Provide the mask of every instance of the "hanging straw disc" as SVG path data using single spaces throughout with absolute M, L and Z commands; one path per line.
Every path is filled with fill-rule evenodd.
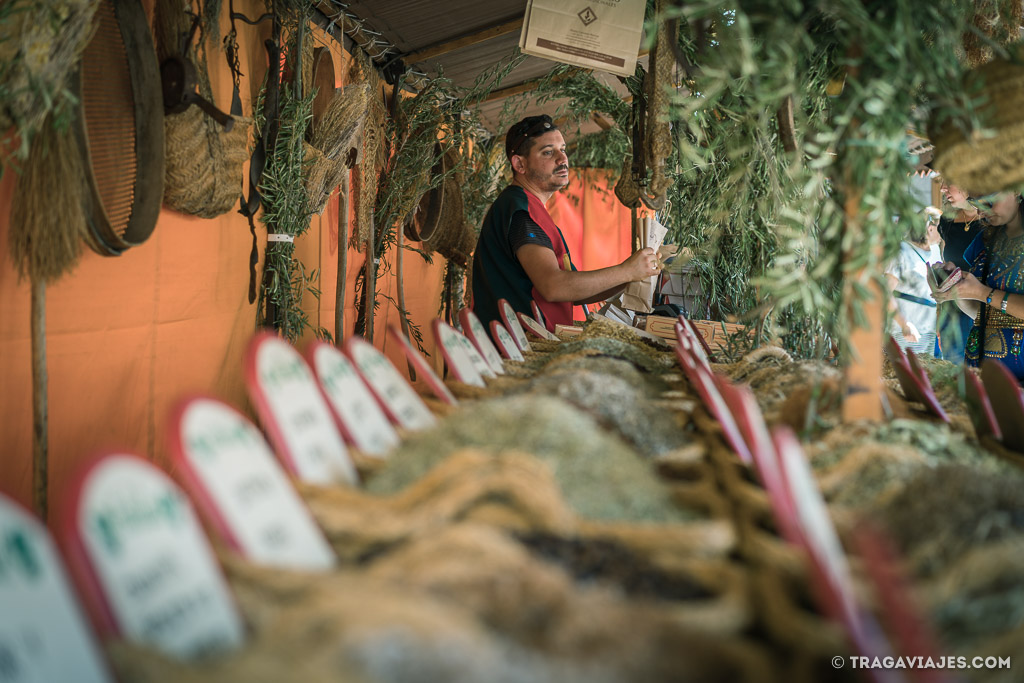
M 986 102 L 979 111 L 982 123 L 988 128 L 966 134 L 958 127 L 948 122 L 940 127 L 931 127 L 930 137 L 935 145 L 933 167 L 951 183 L 972 194 L 986 194 L 1007 189 L 1018 190 L 1024 183 L 1024 114 L 1024 65 L 1003 60 L 994 60 L 969 72 L 964 85 L 969 93 L 980 87 L 986 96 Z M 1024 56 L 1024 50 L 1017 48 L 1017 58 Z

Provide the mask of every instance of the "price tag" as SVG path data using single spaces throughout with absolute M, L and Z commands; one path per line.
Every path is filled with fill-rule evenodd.
M 69 519 L 62 530 L 72 557 L 68 561 L 82 591 L 94 590 L 103 611 L 96 616 L 127 640 L 151 646 L 172 657 L 190 659 L 237 648 L 243 641 L 243 626 L 207 540 L 186 496 L 163 472 L 137 456 L 111 453 L 92 464 L 74 487 Z
M 460 312 L 459 317 L 462 324 L 463 333 L 468 337 L 483 357 L 494 373 L 499 374 L 504 374 L 504 365 L 500 355 L 488 336 L 486 331 L 479 319 L 471 309 L 463 308 Z
M 483 378 L 471 359 L 460 339 L 461 335 L 440 319 L 434 319 L 433 328 L 436 342 L 442 353 L 455 379 L 465 384 L 481 387 L 486 387 Z
M 985 359 L 981 364 L 981 379 L 986 393 L 991 402 L 991 407 L 997 422 L 1003 445 L 1016 452 L 1024 452 L 1024 403 L 1019 382 L 1003 363 L 995 359 Z
M 436 424 L 436 419 L 407 381 L 395 368 L 388 358 L 361 337 L 353 336 L 345 344 L 345 351 L 366 381 L 381 407 L 394 424 L 405 429 L 414 430 L 430 428 Z
M 350 443 L 367 455 L 383 457 L 400 442 L 398 435 L 354 366 L 334 345 L 317 341 L 310 347 L 310 362 L 327 398 L 337 417 L 343 434 Z
M 112 679 L 106 669 L 90 631 L 67 580 L 59 554 L 45 527 L 30 514 L 5 496 L 0 495 L 0 604 L 3 608 L 0 624 L 0 681 L 7 683 L 41 683 L 65 681 L 80 683 L 111 683 Z
M 521 351 L 526 352 L 531 350 L 530 344 L 514 310 L 507 300 L 503 299 L 499 299 L 498 303 L 499 307 L 499 312 L 506 328 Z
M 172 457 L 200 508 L 229 545 L 245 557 L 259 564 L 293 569 L 324 570 L 336 565 L 336 557 L 274 457 L 268 445 L 255 425 L 231 407 L 211 398 L 195 398 L 184 403 L 172 417 L 171 447 Z
M 358 476 L 330 410 L 314 376 L 302 357 L 289 342 L 269 333 L 261 333 L 253 339 L 247 351 L 245 362 L 247 383 L 253 403 L 271 442 L 288 470 L 300 480 L 316 484 L 329 484 L 341 481 L 351 484 L 358 484 Z
M 848 564 L 837 534 L 826 506 L 798 441 L 790 430 L 777 427 L 773 432 L 773 439 L 778 457 L 783 481 L 806 547 L 813 561 L 821 572 L 823 583 L 821 588 L 827 603 L 826 607 L 846 624 L 855 640 L 863 636 L 861 628 Z
M 524 358 L 513 338 L 504 326 L 500 322 L 495 320 L 490 323 L 492 335 L 498 348 L 503 356 L 507 359 L 522 362 Z
M 531 307 L 533 314 L 533 318 L 538 322 L 544 327 L 546 328 L 546 322 L 541 310 L 535 301 L 531 299 Z
M 724 379 L 715 382 L 727 406 L 735 419 L 740 432 L 749 449 L 760 480 L 768 495 L 779 524 L 779 531 L 786 540 L 797 545 L 801 544 L 801 533 L 784 484 L 775 447 L 760 409 L 752 392 L 748 385 L 735 385 Z
M 488 378 L 495 378 L 497 375 L 493 372 L 485 359 L 469 339 L 464 334 L 458 334 L 457 338 L 459 342 L 464 348 L 465 352 L 469 357 L 474 366 L 481 375 Z
M 544 340 L 555 341 L 560 341 L 558 337 L 549 332 L 545 327 L 536 320 L 522 313 L 517 313 L 518 318 L 525 330 L 537 337 Z
M 733 415 L 726 404 L 716 383 L 713 374 L 695 361 L 694 357 L 685 351 L 681 345 L 675 347 L 677 357 L 689 382 L 697 392 L 709 414 L 719 422 L 723 436 L 744 463 L 752 465 L 752 458 L 749 449 L 740 432 Z
M 391 339 L 398 343 L 406 357 L 426 383 L 437 398 L 448 405 L 457 405 L 457 401 L 435 372 L 433 368 L 418 350 L 414 348 L 402 332 L 393 325 L 389 325 L 388 332 Z

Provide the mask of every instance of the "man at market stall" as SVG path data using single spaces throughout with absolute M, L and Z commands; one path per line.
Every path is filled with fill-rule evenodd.
M 645 248 L 634 253 L 620 264 L 590 271 L 579 271 L 573 266 L 568 248 L 559 228 L 551 218 L 545 206 L 550 197 L 569 183 L 569 165 L 564 137 L 548 115 L 527 117 L 511 127 L 505 137 L 505 151 L 513 172 L 513 182 L 502 191 L 490 208 L 483 222 L 475 253 L 472 276 L 473 310 L 488 329 L 491 320 L 501 320 L 496 302 L 504 297 L 517 312 L 532 315 L 530 301 L 536 302 L 544 317 L 548 329 L 553 331 L 555 324 L 572 325 L 572 305 L 605 301 L 621 292 L 627 283 L 647 279 L 659 271 L 658 259 L 653 249 Z

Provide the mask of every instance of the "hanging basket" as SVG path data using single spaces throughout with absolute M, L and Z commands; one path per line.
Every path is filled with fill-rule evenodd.
M 248 140 L 252 119 L 247 117 L 233 117 L 235 123 L 227 133 L 196 106 L 178 114 L 170 114 L 165 117 L 166 159 L 164 205 L 176 211 L 209 219 L 227 213 L 235 206 L 242 191 L 242 166 L 249 157 Z
M 1001 60 L 995 60 L 970 71 L 965 80 L 965 89 L 970 93 L 979 88 L 986 103 L 978 110 L 985 129 L 966 133 L 951 122 L 929 127 L 930 137 L 935 146 L 932 166 L 951 183 L 972 194 L 986 194 L 1003 190 L 1018 190 L 1024 183 L 1024 82 L 1024 64 Z M 1011 51 L 1019 61 L 1024 56 L 1024 51 L 1019 47 Z
M 426 242 L 434 237 L 441 223 L 447 189 L 447 182 L 445 181 L 425 192 L 419 201 L 413 220 L 406 222 L 404 227 L 405 235 L 409 240 Z M 450 167 L 449 163 L 450 157 L 446 154 L 434 165 L 430 175 L 434 177 L 444 174 Z M 437 145 L 435 153 L 440 153 L 440 147 Z
M 450 176 L 443 182 L 444 194 L 444 201 L 438 222 L 437 228 L 429 238 L 425 240 L 424 245 L 429 251 L 435 251 L 465 267 L 469 255 L 475 246 L 475 236 L 471 227 L 466 221 L 461 185 L 454 176 Z
M 248 141 L 252 118 L 232 115 L 233 123 L 228 130 L 196 106 L 189 106 L 183 112 L 166 114 L 164 118 L 166 157 L 163 205 L 176 211 L 205 218 L 211 218 L 227 213 L 235 207 L 242 192 L 242 166 L 249 157 Z M 171 56 L 194 65 L 198 91 L 205 100 L 212 102 L 212 90 L 207 69 L 205 43 L 199 46 L 183 44 L 182 36 L 190 36 L 191 18 L 175 0 L 158 0 L 154 9 L 158 52 L 162 64 Z

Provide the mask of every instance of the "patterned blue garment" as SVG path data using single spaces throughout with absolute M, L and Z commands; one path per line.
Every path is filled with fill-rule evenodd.
M 987 286 L 1013 294 L 1024 294 L 1024 235 L 1007 238 L 1005 228 L 996 228 L 993 235 L 985 242 L 986 231 L 976 237 L 964 253 L 965 260 L 970 264 L 970 272 Z M 1021 353 L 1024 342 L 1024 320 L 1008 317 L 1012 324 L 1000 326 L 990 319 L 986 326 L 984 352 L 984 357 L 1000 359 L 1019 380 L 1024 379 L 1024 358 Z M 977 318 L 967 340 L 965 359 L 968 365 L 975 366 L 979 364 L 980 331 Z M 987 308 L 998 313 L 1002 295 L 998 294 L 993 299 L 993 304 Z M 988 266 L 987 277 L 983 278 L 987 262 Z

